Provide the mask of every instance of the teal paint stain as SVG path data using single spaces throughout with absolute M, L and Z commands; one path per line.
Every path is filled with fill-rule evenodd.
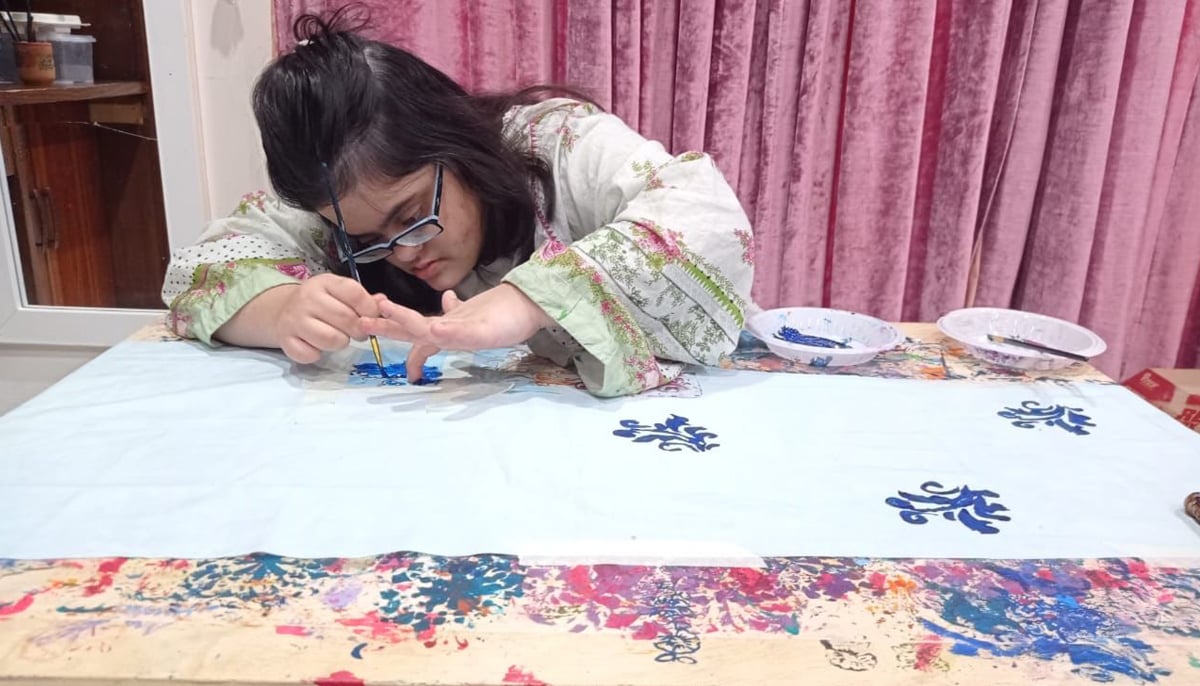
M 115 607 L 111 606 L 77 607 L 59 606 L 55 611 L 66 614 L 98 614 L 112 611 Z

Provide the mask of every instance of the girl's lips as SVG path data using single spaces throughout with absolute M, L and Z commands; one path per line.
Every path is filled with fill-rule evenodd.
M 433 260 L 417 266 L 413 268 L 413 275 L 424 280 L 429 278 L 434 275 L 439 268 L 441 260 Z

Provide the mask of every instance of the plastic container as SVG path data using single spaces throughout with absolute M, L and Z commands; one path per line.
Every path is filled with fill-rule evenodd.
M 10 84 L 19 82 L 18 70 L 16 61 L 15 46 L 10 36 L 2 31 L 0 31 L 0 83 Z
M 68 33 L 88 25 L 82 22 L 78 15 L 69 15 L 42 13 L 35 13 L 33 15 L 33 27 L 35 34 L 45 34 L 55 32 Z M 22 12 L 12 12 L 11 15 L 22 35 L 25 30 L 26 14 Z M 44 37 L 37 40 L 46 40 Z
M 94 83 L 93 46 L 96 40 L 94 36 L 63 33 L 46 33 L 38 35 L 41 39 L 50 42 L 53 48 L 54 62 L 56 69 L 55 83 Z

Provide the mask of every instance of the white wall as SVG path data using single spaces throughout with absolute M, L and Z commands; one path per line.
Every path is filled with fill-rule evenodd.
M 272 5 L 271 0 L 191 0 L 193 43 L 209 204 L 209 218 L 218 218 L 231 213 L 244 193 L 269 189 L 264 158 L 250 103 L 250 94 L 256 77 L 271 59 L 273 50 Z
M 100 353 L 102 349 L 77 347 L 0 345 L 0 415 L 19 405 L 59 380 Z

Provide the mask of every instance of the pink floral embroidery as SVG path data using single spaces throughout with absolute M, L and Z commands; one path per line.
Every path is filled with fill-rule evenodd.
M 579 135 L 573 130 L 569 124 L 564 122 L 557 131 L 560 137 L 560 141 L 564 148 L 569 152 L 573 151 L 574 144 L 578 141 Z
M 247 213 L 251 207 L 255 207 L 261 211 L 265 211 L 266 192 L 259 190 L 254 192 L 245 194 L 241 197 L 240 201 L 236 209 L 236 212 L 243 215 Z
M 637 383 L 641 390 L 647 390 L 660 386 L 663 381 L 663 375 L 656 359 L 652 356 L 648 357 L 630 356 L 625 359 L 625 364 L 633 369 Z
M 745 229 L 735 229 L 734 232 L 742 245 L 743 253 L 742 259 L 745 264 L 753 266 L 755 259 L 755 248 L 752 233 Z
M 189 328 L 192 318 L 188 315 L 173 309 L 169 311 L 167 316 L 169 328 L 177 335 L 184 338 L 188 337 Z
M 549 260 L 567 251 L 567 246 L 555 238 L 549 236 L 539 249 L 539 257 L 544 260 Z
M 276 269 L 283 274 L 301 280 L 307 280 L 311 275 L 309 269 L 304 263 L 298 262 L 284 262 L 276 264 Z
M 680 233 L 649 223 L 638 223 L 636 230 L 638 236 L 637 243 L 645 252 L 661 254 L 672 260 L 681 259 L 683 254 L 678 242 Z

